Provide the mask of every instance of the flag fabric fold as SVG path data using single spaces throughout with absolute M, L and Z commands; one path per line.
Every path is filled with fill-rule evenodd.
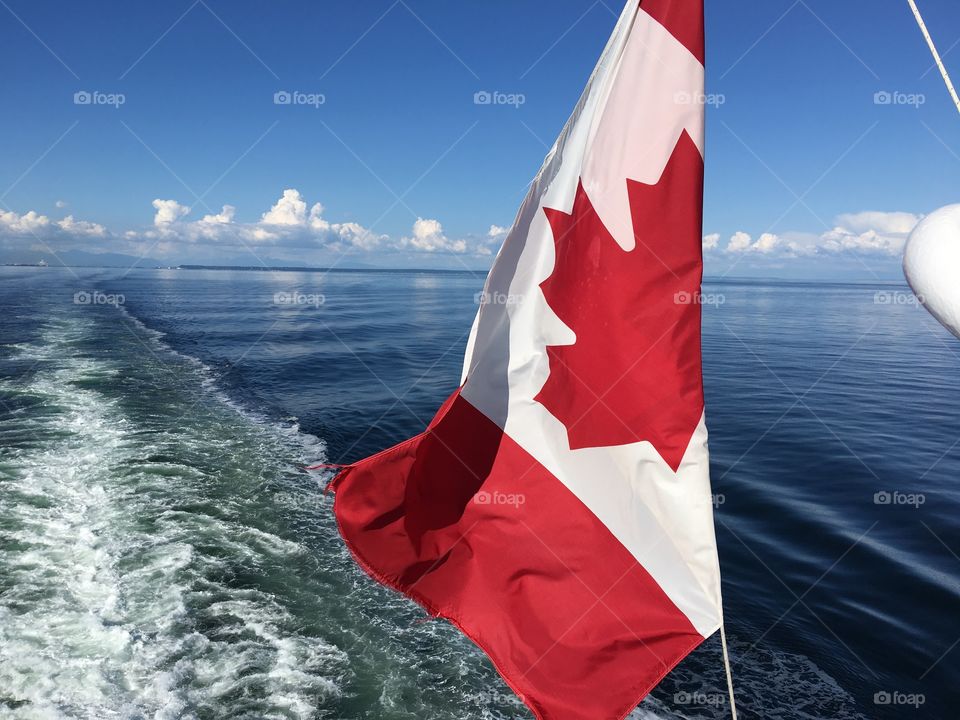
M 593 720 L 625 717 L 676 664 L 720 627 L 722 615 L 701 375 L 700 308 L 703 159 L 703 0 L 630 0 L 576 108 L 542 167 L 490 272 L 467 349 L 461 385 L 422 434 L 344 469 L 332 482 L 339 531 L 359 564 L 373 577 L 455 624 L 484 650 L 509 685 L 542 720 Z

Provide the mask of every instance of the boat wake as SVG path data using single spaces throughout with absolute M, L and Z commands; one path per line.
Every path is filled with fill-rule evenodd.
M 321 446 L 264 424 L 249 421 L 228 405 L 184 399 L 200 376 L 177 375 L 176 359 L 142 356 L 134 368 L 121 351 L 98 357 L 97 322 L 72 316 L 47 323 L 38 342 L 7 348 L 33 367 L 25 378 L 3 381 L 0 388 L 7 410 L 0 421 L 3 450 L 0 476 L 0 714 L 18 717 L 316 717 L 340 692 L 346 654 L 316 633 L 303 631 L 303 623 L 257 577 L 280 565 L 297 566 L 306 552 L 296 538 L 279 536 L 269 522 L 251 522 L 270 488 L 302 486 L 306 479 L 295 468 Z

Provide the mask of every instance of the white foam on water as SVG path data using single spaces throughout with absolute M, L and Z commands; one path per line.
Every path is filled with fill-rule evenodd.
M 95 330 L 89 318 L 50 322 L 39 343 L 19 345 L 17 352 L 38 365 L 25 381 L 4 381 L 3 394 L 36 403 L 28 427 L 37 440 L 3 453 L 0 474 L 0 685 L 0 718 L 189 718 L 208 716 L 308 718 L 323 716 L 323 704 L 339 695 L 345 653 L 319 638 L 297 632 L 297 620 L 268 593 L 229 586 L 220 578 L 224 565 L 293 557 L 304 551 L 299 544 L 266 531 L 209 515 L 181 513 L 158 507 L 149 490 L 155 482 L 189 484 L 203 479 L 198 470 L 172 462 L 158 463 L 158 474 L 135 469 L 147 453 L 135 423 L 118 404 L 89 386 L 118 379 L 122 366 L 108 359 L 83 357 L 75 348 Z M 322 445 L 287 427 L 275 442 L 299 440 L 305 452 L 322 453 Z M 24 428 L 23 412 L 0 419 L 0 432 Z M 200 548 L 198 542 L 217 546 L 214 555 Z M 268 432 L 256 426 L 250 433 Z

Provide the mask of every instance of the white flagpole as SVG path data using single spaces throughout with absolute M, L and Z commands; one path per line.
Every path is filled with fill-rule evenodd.
M 723 656 L 726 673 L 732 716 L 732 720 L 738 720 L 732 673 L 728 651 L 727 640 L 725 630 L 725 625 L 721 623 L 720 630 Z
M 922 32 L 928 44 L 953 100 L 957 107 L 960 112 L 960 98 L 950 78 L 947 70 L 923 19 L 915 0 L 907 0 L 914 14 Z

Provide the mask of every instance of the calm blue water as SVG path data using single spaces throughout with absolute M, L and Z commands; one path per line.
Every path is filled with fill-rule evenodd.
M 322 473 L 302 470 L 311 461 L 353 461 L 420 431 L 459 380 L 461 358 L 483 278 L 464 273 L 382 272 L 285 273 L 1 268 L 0 278 L 0 718 L 306 718 L 443 720 L 528 718 L 478 650 L 451 628 L 372 582 L 354 566 L 336 535 Z M 729 630 L 742 717 L 763 719 L 954 718 L 960 695 L 960 346 L 896 286 L 730 283 L 704 288 L 724 303 L 705 307 L 705 370 L 713 468 Z M 727 718 L 718 640 L 712 639 L 680 666 L 636 713 L 635 718 Z

